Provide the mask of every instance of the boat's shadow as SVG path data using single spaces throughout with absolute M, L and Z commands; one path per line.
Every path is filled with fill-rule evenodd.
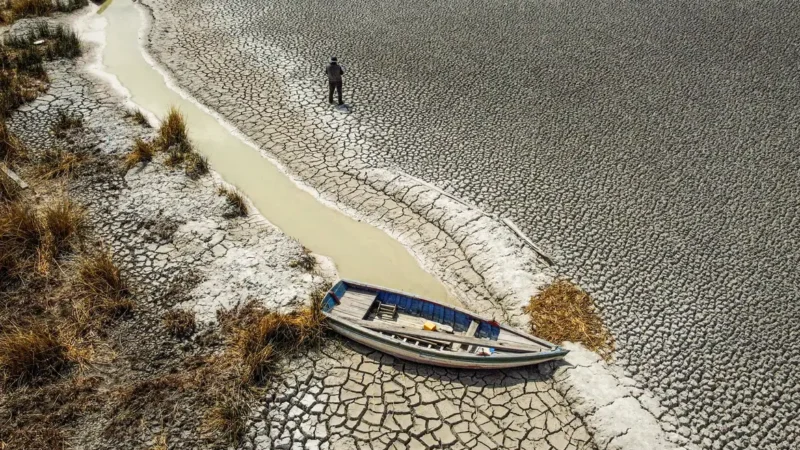
M 408 361 L 386 354 L 345 338 L 338 338 L 339 343 L 349 350 L 359 354 L 366 360 L 371 361 L 383 368 L 391 367 L 391 369 L 410 377 L 420 376 L 427 378 L 437 379 L 443 382 L 456 383 L 464 386 L 507 387 L 534 382 L 546 382 L 552 380 L 558 368 L 571 365 L 562 360 L 517 368 L 503 369 L 467 369 L 445 368 Z

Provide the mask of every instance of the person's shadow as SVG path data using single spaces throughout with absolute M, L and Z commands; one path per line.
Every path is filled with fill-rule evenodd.
M 345 103 L 341 105 L 337 105 L 333 108 L 338 112 L 345 113 L 349 113 L 353 111 L 350 105 L 346 103 Z

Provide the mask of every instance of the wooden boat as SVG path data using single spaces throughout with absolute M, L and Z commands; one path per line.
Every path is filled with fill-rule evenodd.
M 568 352 L 551 343 L 481 317 L 462 309 L 432 301 L 418 298 L 410 294 L 342 279 L 332 287 L 322 301 L 322 309 L 331 328 L 343 335 L 362 344 L 405 360 L 451 368 L 491 369 L 517 367 L 563 358 Z

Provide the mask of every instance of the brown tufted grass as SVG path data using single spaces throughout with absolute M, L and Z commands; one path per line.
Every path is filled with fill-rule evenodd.
M 235 388 L 227 388 L 219 390 L 216 394 L 216 399 L 215 404 L 211 407 L 206 416 L 204 424 L 205 431 L 222 436 L 224 440 L 228 443 L 236 446 L 240 443 L 246 431 L 246 421 L 250 410 L 246 394 Z
M 51 29 L 45 22 L 31 28 L 27 35 L 15 34 L 5 37 L 0 48 L 0 115 L 7 116 L 17 107 L 27 102 L 33 101 L 40 93 L 45 92 L 48 86 L 48 77 L 43 65 L 44 59 L 53 60 L 59 58 L 72 58 L 82 55 L 81 43 L 76 33 L 61 24 Z M 3 16 L 31 15 L 50 14 L 42 10 L 45 6 L 56 7 L 50 0 L 19 0 L 11 3 L 11 8 L 3 11 Z M 36 46 L 32 43 L 41 38 L 45 40 L 44 45 Z M 72 121 L 69 126 L 74 126 L 76 122 Z M 60 135 L 64 132 L 58 131 Z
M 85 208 L 70 199 L 66 197 L 60 197 L 43 208 L 42 219 L 47 230 L 52 240 L 53 252 L 55 257 L 59 256 L 62 252 L 69 250 L 75 250 L 84 237 L 88 226 Z
M 312 296 L 311 305 L 300 310 L 286 314 L 268 311 L 254 302 L 250 302 L 242 308 L 222 315 L 221 320 L 225 329 L 230 333 L 230 346 L 232 353 L 241 364 L 241 381 L 246 384 L 263 382 L 272 372 L 275 363 L 280 357 L 292 354 L 302 348 L 318 344 L 321 340 L 324 332 L 320 293 L 316 293 Z
M 304 270 L 308 272 L 312 271 L 316 265 L 316 260 L 309 249 L 304 246 L 300 257 L 290 263 L 290 267 L 297 267 Z
M 168 154 L 163 163 L 169 167 L 183 167 L 185 174 L 192 179 L 197 179 L 210 171 L 207 159 L 194 151 L 188 136 L 185 117 L 174 107 L 169 110 L 167 115 L 163 120 L 158 130 L 157 137 L 152 145 L 153 152 L 164 152 Z M 128 113 L 138 122 L 146 126 L 147 120 L 139 110 Z M 137 158 L 139 153 L 134 152 L 130 156 L 125 165 L 127 171 L 140 160 Z M 152 155 L 148 155 L 151 160 Z
M 324 332 L 321 302 L 324 292 L 312 295 L 311 306 L 286 314 L 269 311 L 253 301 L 229 311 L 219 311 L 218 315 L 223 331 L 228 337 L 228 349 L 215 364 L 217 368 L 216 379 L 206 391 L 212 398 L 212 404 L 206 415 L 204 426 L 206 432 L 223 437 L 227 443 L 235 446 L 240 443 L 246 429 L 246 423 L 250 410 L 249 403 L 253 400 L 248 393 L 252 386 L 264 383 L 275 370 L 275 365 L 280 358 L 288 356 L 302 349 L 320 342 Z
M 83 238 L 87 223 L 84 209 L 67 198 L 60 198 L 47 205 L 39 211 L 28 203 L 19 200 L 0 206 L 0 280 L 4 283 L 29 277 L 33 275 L 47 275 L 52 264 L 64 251 L 74 250 Z
M 137 426 L 144 418 L 170 414 L 176 398 L 189 398 L 203 416 L 199 429 L 211 444 L 237 447 L 244 437 L 251 406 L 258 397 L 254 394 L 260 391 L 258 384 L 264 382 L 266 376 L 273 373 L 274 364 L 281 358 L 320 341 L 323 332 L 320 302 L 325 291 L 320 291 L 312 296 L 312 305 L 297 312 L 286 314 L 270 312 L 253 301 L 229 311 L 218 311 L 218 318 L 227 341 L 225 353 L 204 356 L 188 362 L 177 372 L 135 382 L 112 394 L 115 404 L 113 417 L 105 432 L 107 436 Z M 185 323 L 193 322 L 194 314 L 173 310 L 164 315 L 164 322 L 168 328 L 173 321 L 183 331 Z
M 44 92 L 45 86 L 43 80 L 30 76 L 30 74 L 20 73 L 10 70 L 0 70 L 0 115 L 9 116 L 14 109 L 23 104 L 32 101 L 38 96 L 40 92 Z
M 188 153 L 184 159 L 185 167 L 185 174 L 192 179 L 197 179 L 203 175 L 207 174 L 209 170 L 208 160 L 204 157 L 193 151 Z
M 38 162 L 37 171 L 40 176 L 46 179 L 53 179 L 73 175 L 84 160 L 83 157 L 70 151 L 58 149 L 50 149 L 43 153 Z
M 4 2 L 2 14 L 0 14 L 0 23 L 4 23 L 9 24 L 18 19 L 29 17 L 36 17 L 47 16 L 57 12 L 71 12 L 88 5 L 88 0 L 10 0 Z
M 0 204 L 13 201 L 19 198 L 21 190 L 17 184 L 11 179 L 0 173 Z
M 229 218 L 236 217 L 243 217 L 248 215 L 249 210 L 245 198 L 235 189 L 231 189 L 224 186 L 219 186 L 217 190 L 218 195 L 225 197 L 228 205 L 231 207 L 231 212 L 224 215 Z
M 43 16 L 50 14 L 55 11 L 55 4 L 50 0 L 10 0 L 10 9 L 14 18 L 32 17 Z
M 19 159 L 25 154 L 24 147 L 21 142 L 8 128 L 5 119 L 0 115 L 0 162 L 10 163 Z
M 168 442 L 166 433 L 163 432 L 157 436 L 153 445 L 149 450 L 169 450 Z
M 150 124 L 148 120 L 144 114 L 141 110 L 135 109 L 129 113 L 135 122 L 143 127 L 150 128 Z
M 182 148 L 191 148 L 189 140 L 184 116 L 180 112 L 176 107 L 171 107 L 158 130 L 158 136 L 156 142 L 158 149 L 162 151 L 167 151 L 171 148 L 175 147 Z
M 552 283 L 536 296 L 532 297 L 526 311 L 531 317 L 531 332 L 535 335 L 555 343 L 567 341 L 580 343 L 589 349 L 598 353 L 606 359 L 610 357 L 614 349 L 614 340 L 608 329 L 604 326 L 593 301 L 587 293 L 568 280 L 560 279 Z
M 15 419 L 0 423 L 0 436 L 9 449 L 65 450 L 71 448 L 68 444 L 68 432 L 65 428 L 73 424 L 77 418 L 102 408 L 102 400 L 108 393 L 98 393 L 98 387 L 102 381 L 102 377 L 84 377 L 78 376 L 39 386 L 34 389 L 28 389 L 10 393 L 4 397 L 4 406 Z
M 6 329 L 0 335 L 0 380 L 2 385 L 7 388 L 30 384 L 35 384 L 41 381 L 54 378 L 65 372 L 71 364 L 69 345 L 63 342 L 55 331 L 42 324 L 26 328 L 13 326 Z
M 137 137 L 130 152 L 126 156 L 123 163 L 123 167 L 126 172 L 136 166 L 137 164 L 142 163 L 146 164 L 153 160 L 155 152 L 155 148 L 154 144 L 145 141 Z
M 101 326 L 128 315 L 134 308 L 134 302 L 129 298 L 131 294 L 128 285 L 121 272 L 108 252 L 100 251 L 81 257 L 77 270 L 76 285 L 79 295 L 79 300 L 73 305 L 76 322 L 84 329 L 94 324 Z
M 0 279 L 3 284 L 26 276 L 47 265 L 44 260 L 49 255 L 45 225 L 34 209 L 28 202 L 16 201 L 0 206 Z
M 179 338 L 186 338 L 192 335 L 196 329 L 196 322 L 195 313 L 192 311 L 177 309 L 172 309 L 164 314 L 163 319 L 163 324 L 171 336 Z

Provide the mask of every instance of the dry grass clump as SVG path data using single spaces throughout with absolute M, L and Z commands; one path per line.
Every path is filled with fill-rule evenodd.
M 158 136 L 156 143 L 160 150 L 167 151 L 173 147 L 180 147 L 191 148 L 184 117 L 177 108 L 172 107 L 168 112 L 158 131 Z
M 308 249 L 304 247 L 301 255 L 298 259 L 291 262 L 289 267 L 297 267 L 309 272 L 313 270 L 316 265 L 316 260 L 311 253 L 312 252 Z
M 64 450 L 68 448 L 66 434 L 61 428 L 72 423 L 86 412 L 100 410 L 101 397 L 98 393 L 98 387 L 101 381 L 100 377 L 77 377 L 29 389 L 8 393 L 3 401 L 7 419 L 0 423 L 0 435 L 7 449 L 54 450 Z
M 115 404 L 114 416 L 104 431 L 105 436 L 111 436 L 119 429 L 128 430 L 140 423 L 146 413 L 156 411 L 162 415 L 168 415 L 170 410 L 174 405 L 174 398 L 176 394 L 180 394 L 194 388 L 194 380 L 185 373 L 164 375 L 134 382 L 113 393 L 111 397 Z
M 134 145 L 130 152 L 125 158 L 123 165 L 126 172 L 136 166 L 137 164 L 142 163 L 146 164 L 153 160 L 155 152 L 155 147 L 152 143 L 144 141 L 140 138 L 136 138 Z
M 67 197 L 63 197 L 56 200 L 44 207 L 42 218 L 46 229 L 49 233 L 54 251 L 54 256 L 57 256 L 68 250 L 75 250 L 85 236 L 87 228 L 87 221 L 85 208 Z
M 192 335 L 196 329 L 196 322 L 195 313 L 192 311 L 176 309 L 173 309 L 164 314 L 163 323 L 170 335 L 179 338 L 186 338 Z
M 53 125 L 52 130 L 56 137 L 62 138 L 66 137 L 68 131 L 74 129 L 78 129 L 83 127 L 83 121 L 81 117 L 77 115 L 67 113 L 63 111 L 59 111 L 58 117 L 56 121 Z
M 246 387 L 242 386 L 232 372 L 232 362 L 219 356 L 211 356 L 189 361 L 176 373 L 158 376 L 132 383 L 111 394 L 114 405 L 114 415 L 103 434 L 109 439 L 120 431 L 124 432 L 139 425 L 146 417 L 161 416 L 170 419 L 176 402 L 189 400 L 198 414 L 198 429 L 204 433 L 210 444 L 220 443 L 220 438 L 224 439 L 225 447 L 239 444 L 244 432 L 249 411 L 249 404 L 252 399 Z M 208 445 L 207 448 L 221 448 L 217 445 Z
M 47 275 L 53 261 L 65 251 L 74 249 L 83 237 L 86 225 L 86 218 L 83 208 L 68 199 L 60 199 L 43 208 L 41 212 L 28 203 L 19 200 L 0 206 L 0 285 L 36 275 Z
M 18 185 L 12 180 L 4 175 L 5 174 L 0 174 L 0 204 L 8 202 L 13 201 L 19 198 L 20 194 L 20 189 Z
M 138 109 L 132 109 L 127 111 L 126 116 L 131 118 L 138 124 L 144 127 L 150 128 L 150 124 L 146 117 L 142 111 Z
M 7 116 L 17 107 L 34 99 L 47 88 L 48 79 L 43 65 L 44 59 L 71 58 L 80 56 L 82 52 L 80 41 L 76 33 L 62 25 L 52 28 L 45 23 L 40 23 L 25 35 L 17 34 L 11 35 L 3 39 L 3 45 L 0 45 L 0 115 Z M 20 2 L 11 2 L 27 14 L 39 14 L 37 8 L 45 3 L 52 5 L 49 1 L 43 2 L 36 1 Z M 33 43 L 42 38 L 45 42 L 41 46 Z
M 235 189 L 231 189 L 224 186 L 219 186 L 217 190 L 218 195 L 225 197 L 230 210 L 223 215 L 227 218 L 242 217 L 247 216 L 249 211 L 246 201 L 239 191 Z
M 82 55 L 82 48 L 77 34 L 69 28 L 63 25 L 52 27 L 45 22 L 40 22 L 30 29 L 27 34 L 16 34 L 10 35 L 3 40 L 4 57 L 10 60 L 15 60 L 17 69 L 25 69 L 41 63 L 44 59 L 51 60 L 62 58 L 73 58 Z M 33 43 L 41 39 L 45 41 L 39 45 Z
M 55 10 L 55 4 L 50 0 L 10 0 L 10 9 L 15 20 L 16 19 L 27 17 L 34 17 L 47 15 L 53 13 Z
M 29 17 L 36 17 L 47 16 L 57 12 L 71 12 L 88 5 L 88 0 L 8 0 L 3 2 L 2 9 L 0 12 L 0 23 L 10 24 L 19 19 Z
M 59 376 L 71 365 L 70 352 L 69 346 L 63 343 L 56 332 L 41 325 L 29 328 L 25 328 L 14 326 L 4 330 L 0 337 L 0 384 L 7 388 L 36 383 Z
M 192 179 L 197 179 L 203 175 L 207 174 L 209 171 L 208 159 L 200 155 L 195 152 L 191 152 L 185 157 L 184 162 L 185 174 Z
M 246 420 L 250 410 L 248 405 L 247 396 L 239 390 L 229 389 L 217 394 L 217 400 L 215 404 L 209 411 L 206 417 L 205 424 L 206 431 L 216 435 L 222 436 L 225 442 L 235 445 L 238 445 L 244 436 L 246 431 Z
M 44 52 L 45 56 L 48 60 L 52 60 L 60 58 L 75 58 L 81 56 L 83 52 L 80 40 L 74 31 L 61 25 L 59 25 L 52 29 L 51 33 L 47 36 L 40 35 L 39 39 L 45 38 L 48 42 L 44 43 Z
M 320 342 L 324 332 L 323 324 L 324 316 L 321 311 L 320 296 L 315 294 L 311 305 L 300 310 L 286 314 L 268 311 L 253 301 L 241 308 L 221 316 L 222 324 L 230 333 L 231 350 L 241 365 L 241 379 L 244 384 L 262 383 L 271 372 L 278 358 L 294 353 L 300 349 Z
M 194 151 L 189 139 L 184 116 L 173 106 L 169 111 L 158 130 L 158 134 L 154 144 L 157 150 L 168 154 L 164 162 L 169 167 L 176 167 L 183 166 L 185 174 L 192 179 L 196 179 L 209 172 L 208 160 Z
M 176 145 L 178 146 L 173 146 L 166 150 L 167 158 L 163 161 L 167 167 L 175 168 L 181 166 L 185 161 L 188 155 L 190 155 L 192 152 L 189 146 L 185 145 Z
M 38 272 L 48 265 L 46 259 L 52 254 L 47 247 L 46 230 L 44 224 L 33 207 L 29 204 L 21 201 L 17 201 L 0 206 L 0 281 L 1 285 L 28 276 L 33 272 Z
M 230 311 L 218 311 L 223 334 L 228 337 L 228 347 L 224 353 L 187 359 L 178 371 L 134 383 L 113 394 L 115 414 L 105 432 L 106 437 L 113 436 L 118 430 L 129 430 L 147 417 L 169 417 L 177 401 L 189 401 L 202 417 L 202 422 L 197 424 L 210 448 L 239 446 L 244 436 L 252 402 L 259 383 L 264 382 L 266 375 L 273 372 L 273 365 L 282 357 L 319 342 L 323 332 L 321 301 L 325 291 L 319 291 L 312 299 L 312 306 L 294 313 L 282 314 L 271 312 L 253 302 Z M 184 314 L 172 311 L 165 314 L 165 325 L 169 322 L 180 323 L 184 329 Z
M 211 356 L 189 361 L 177 373 L 159 376 L 135 382 L 111 394 L 114 405 L 114 415 L 103 434 L 108 438 L 114 436 L 120 431 L 124 432 L 139 425 L 145 417 L 162 416 L 169 420 L 178 401 L 191 403 L 198 414 L 198 428 L 209 441 L 207 448 L 226 448 L 230 445 L 238 446 L 244 434 L 252 397 L 246 386 L 242 386 L 233 373 L 231 361 L 219 356 Z
M 593 301 L 587 293 L 574 284 L 566 280 L 562 279 L 554 282 L 537 295 L 532 298 L 526 311 L 531 317 L 531 323 L 532 333 L 551 342 L 558 343 L 565 341 L 579 342 L 589 349 L 598 353 L 605 358 L 609 358 L 614 349 L 614 339 L 602 322 Z
M 47 425 L 33 422 L 29 428 L 12 430 L 7 437 L 8 441 L 0 442 L 0 444 L 6 444 L 6 447 L 0 446 L 0 449 L 15 449 L 17 448 L 29 450 L 67 450 L 68 448 L 66 439 L 63 433 L 58 429 Z
M 76 282 L 79 293 L 80 299 L 74 306 L 77 323 L 84 327 L 94 323 L 103 325 L 125 316 L 133 310 L 134 304 L 130 298 L 131 294 L 126 281 L 109 253 L 103 251 L 99 251 L 94 253 L 82 256 L 77 271 Z
M 83 163 L 84 159 L 82 156 L 67 150 L 58 149 L 45 150 L 39 159 L 37 169 L 37 173 L 42 177 L 46 179 L 52 179 L 66 176 L 70 176 L 75 173 L 79 166 Z
M 24 147 L 21 142 L 8 128 L 5 119 L 0 115 L 0 162 L 11 163 L 21 158 L 24 154 Z
M 0 66 L 0 115 L 7 116 L 15 109 L 22 104 L 32 101 L 42 92 L 46 91 L 46 75 L 41 75 L 37 73 L 24 72 L 12 69 L 8 70 L 4 70 Z

